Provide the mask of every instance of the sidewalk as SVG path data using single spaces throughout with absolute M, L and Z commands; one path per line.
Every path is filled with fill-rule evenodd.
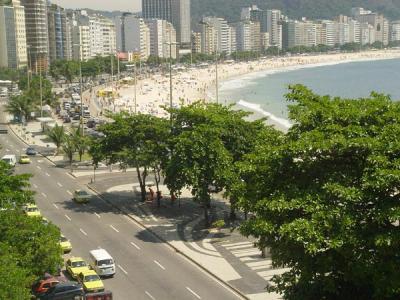
M 254 241 L 243 236 L 236 230 L 231 231 L 231 226 L 235 228 L 240 220 L 231 225 L 229 218 L 229 203 L 221 199 L 213 199 L 210 214 L 211 222 L 223 219 L 227 226 L 219 230 L 212 230 L 204 229 L 203 209 L 193 201 L 189 191 L 185 191 L 182 195 L 182 199 L 178 200 L 172 205 L 169 198 L 163 198 L 161 208 L 157 208 L 156 203 L 140 203 L 139 185 L 130 183 L 131 177 L 122 176 L 125 182 L 117 182 L 122 179 L 110 180 L 109 176 L 96 177 L 96 182 L 90 184 L 94 170 L 75 170 L 72 174 L 78 180 L 97 192 L 102 197 L 116 207 L 154 233 L 162 240 L 215 276 L 243 294 L 249 299 L 260 300 L 271 300 L 280 299 L 279 295 L 265 292 L 272 276 L 286 271 L 286 269 L 273 269 L 271 260 L 268 255 L 263 259 L 260 250 L 254 247 Z M 40 150 L 56 149 L 54 145 L 46 142 L 46 138 L 41 132 L 40 123 L 34 122 L 27 125 L 25 132 L 19 125 L 10 125 L 13 131 L 21 137 L 26 143 L 34 145 Z M 97 170 L 96 174 L 120 176 L 122 172 L 114 168 L 112 172 L 107 169 Z M 58 166 L 64 166 L 65 160 L 62 156 L 46 156 Z M 167 187 L 161 186 L 162 195 L 169 195 Z M 138 239 L 142 238 L 139 234 Z

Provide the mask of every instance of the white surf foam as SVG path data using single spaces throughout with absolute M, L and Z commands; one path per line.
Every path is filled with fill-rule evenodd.
M 293 125 L 287 120 L 283 118 L 275 116 L 275 115 L 269 112 L 262 109 L 261 105 L 249 102 L 243 100 L 239 100 L 236 104 L 237 105 L 247 108 L 263 115 L 267 117 L 274 122 L 279 124 L 288 129 Z

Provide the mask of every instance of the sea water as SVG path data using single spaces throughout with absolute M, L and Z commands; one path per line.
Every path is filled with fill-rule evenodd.
M 282 128 L 290 128 L 287 106 L 289 102 L 284 98 L 290 84 L 303 84 L 318 94 L 353 98 L 368 97 L 372 91 L 387 94 L 395 101 L 400 100 L 400 59 L 338 63 L 284 68 L 286 69 L 257 72 L 225 81 L 221 84 L 219 98 L 222 102 L 235 103 L 238 108 L 253 112 L 256 117 L 268 117 L 270 123 L 275 124 Z

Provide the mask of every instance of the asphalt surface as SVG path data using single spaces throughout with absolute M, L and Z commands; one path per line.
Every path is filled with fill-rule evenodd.
M 157 239 L 148 231 L 141 227 L 128 217 L 117 211 L 101 199 L 94 195 L 88 205 L 77 204 L 71 200 L 74 189 L 87 189 L 63 169 L 54 167 L 46 158 L 38 156 L 31 158 L 32 163 L 28 165 L 16 165 L 16 173 L 30 173 L 34 175 L 31 180 L 32 188 L 37 193 L 35 199 L 43 216 L 50 220 L 59 227 L 65 236 L 71 241 L 73 248 L 71 255 L 88 259 L 89 251 L 100 247 L 106 249 L 115 259 L 117 271 L 114 278 L 103 280 L 106 289 L 111 290 L 115 300 L 142 299 L 240 299 L 240 297 L 217 281 L 179 254 L 174 252 L 170 247 Z M 14 154 L 18 156 L 25 151 L 26 147 L 17 137 L 10 133 L 6 135 L 0 135 L 1 155 Z

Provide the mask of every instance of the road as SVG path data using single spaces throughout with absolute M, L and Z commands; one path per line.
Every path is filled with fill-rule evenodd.
M 116 260 L 117 272 L 113 279 L 104 279 L 105 287 L 112 291 L 115 300 L 143 299 L 242 299 L 188 260 L 157 239 L 149 232 L 99 198 L 94 195 L 89 204 L 81 205 L 74 203 L 71 199 L 73 191 L 77 189 L 86 189 L 63 169 L 54 167 L 47 159 L 38 156 L 33 158 L 31 165 L 20 165 L 16 167 L 18 172 L 31 173 L 35 175 L 31 180 L 32 188 L 36 193 L 36 201 L 43 215 L 59 227 L 65 236 L 70 239 L 73 247 L 72 255 L 87 258 L 90 250 L 100 247 L 106 249 Z M 1 155 L 22 153 L 26 147 L 17 137 L 10 133 L 6 135 L 0 135 Z

